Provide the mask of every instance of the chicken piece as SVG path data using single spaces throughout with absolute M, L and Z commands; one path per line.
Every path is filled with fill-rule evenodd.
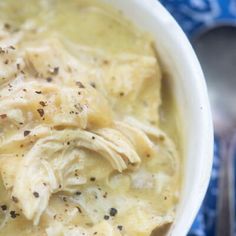
M 83 69 L 85 66 L 90 73 L 84 74 L 89 82 L 106 97 L 113 110 L 120 114 L 118 118 L 122 118 L 126 114 L 136 117 L 141 120 L 149 120 L 153 122 L 158 123 L 159 118 L 158 109 L 161 103 L 161 96 L 160 92 L 161 86 L 161 70 L 158 62 L 155 56 L 144 56 L 127 53 L 122 53 L 113 55 L 95 48 L 91 48 L 79 45 L 73 46 L 69 44 L 68 47 L 71 51 L 79 60 Z
M 100 94 L 93 88 L 88 84 L 83 84 L 77 81 L 83 88 L 79 89 L 70 88 L 64 87 L 66 88 L 61 88 L 59 93 L 60 99 L 60 105 L 58 105 L 56 114 L 50 114 L 53 115 L 53 122 L 54 126 L 71 126 L 72 124 L 83 129 L 91 129 L 105 127 L 111 125 L 112 121 L 112 112 L 109 107 L 107 102 L 101 94 Z
M 35 78 L 35 76 L 41 79 L 46 79 L 50 78 L 50 80 L 57 84 L 66 84 L 67 86 L 72 85 L 78 80 L 83 83 L 88 82 L 88 79 L 90 71 L 86 63 L 82 63 L 71 55 L 64 47 L 58 39 L 54 38 L 50 38 L 45 42 L 35 42 L 31 45 L 29 44 L 24 47 L 26 47 L 24 57 L 26 64 L 27 68 L 31 73 Z
M 30 130 L 26 130 L 21 132 L 15 133 L 17 134 L 10 135 L 10 137 L 4 137 L 4 140 L 0 142 L 0 152 L 2 152 L 7 149 L 16 150 L 18 146 L 19 147 L 21 143 L 24 143 L 25 146 L 31 142 L 31 143 L 36 141 L 37 140 L 46 136 L 50 133 L 50 129 L 48 127 L 42 126 L 38 126 L 35 128 Z
M 0 89 L 3 85 L 8 83 L 9 88 L 10 87 L 9 84 L 10 80 L 19 72 L 25 67 L 23 59 L 16 51 L 18 50 L 12 45 L 3 47 L 0 40 L 0 55 L 1 53 L 0 62 Z
M 47 79 L 52 79 L 52 82 L 60 86 L 60 90 L 61 108 L 62 114 L 57 117 L 56 123 L 61 120 L 69 119 L 64 115 L 71 112 L 69 117 L 76 113 L 80 113 L 83 124 L 83 128 L 97 128 L 107 126 L 111 124 L 112 113 L 107 100 L 95 89 L 89 84 L 89 78 L 92 76 L 97 76 L 95 72 L 90 75 L 91 68 L 86 64 L 82 63 L 68 53 L 60 42 L 54 38 L 41 47 L 34 47 L 26 49 L 25 60 L 29 70 L 33 69 L 41 76 Z M 70 119 L 64 123 L 70 123 Z
M 146 133 L 146 134 L 149 138 L 158 148 L 158 152 L 156 152 L 156 156 L 150 160 L 149 166 L 150 165 L 152 165 L 152 161 L 154 162 L 158 162 L 164 166 L 166 166 L 165 171 L 169 170 L 168 171 L 169 174 L 173 175 L 177 173 L 178 173 L 179 167 L 178 156 L 178 152 L 176 146 L 173 141 L 169 138 L 167 134 L 158 128 L 151 125 L 147 125 L 132 117 L 125 117 L 124 122 Z
M 13 155 L 0 155 L 0 171 L 2 178 L 2 179 L 4 186 L 7 190 L 12 188 L 15 180 L 15 176 L 20 162 L 20 158 Z
M 12 85 L 12 91 L 9 92 L 7 88 L 2 90 L 2 94 L 4 97 L 0 102 L 0 114 L 9 114 L 9 108 L 13 109 L 17 109 L 22 112 L 22 117 L 26 117 L 26 123 L 34 120 L 35 123 L 48 123 L 54 126 L 75 126 L 83 129 L 88 128 L 97 128 L 111 125 L 112 119 L 112 112 L 107 102 L 102 95 L 89 85 L 83 88 L 78 87 L 74 81 L 75 88 L 49 84 L 45 82 L 36 81 L 26 82 L 23 84 L 19 82 Z M 32 114 L 29 121 L 27 118 L 29 112 Z M 19 118 L 19 115 L 14 118 Z
M 103 81 L 108 92 L 108 97 L 111 98 L 111 101 L 113 109 L 120 112 L 124 114 L 129 114 L 138 118 L 142 120 L 144 119 L 151 120 L 157 123 L 158 119 L 158 113 L 157 111 L 161 102 L 160 93 L 161 74 L 158 65 L 157 61 L 155 57 L 147 56 L 141 56 L 123 53 L 118 55 L 113 59 L 108 59 L 109 63 L 104 69 L 105 73 Z
M 34 224 L 38 224 L 41 215 L 47 207 L 51 194 L 60 191 L 75 192 L 77 186 L 86 182 L 84 177 L 79 175 L 79 170 L 82 168 L 80 160 L 83 155 L 82 149 L 87 149 L 98 153 L 109 161 L 113 167 L 119 171 L 121 171 L 128 168 L 128 163 L 135 164 L 139 163 L 140 159 L 136 153 L 128 145 L 124 145 L 124 141 L 120 140 L 123 146 L 117 146 L 117 143 L 113 139 L 107 140 L 100 135 L 98 129 L 97 134 L 91 132 L 80 130 L 69 130 L 65 131 L 58 131 L 48 137 L 40 139 L 27 154 L 22 160 L 17 169 L 12 194 L 13 198 L 17 200 L 17 204 L 22 210 L 27 219 L 34 219 Z M 104 130 L 100 132 L 104 134 Z
M 94 132 L 109 142 L 113 143 L 116 147 L 115 147 L 119 152 L 121 154 L 124 156 L 129 156 L 129 160 L 126 160 L 126 162 L 130 161 L 132 163 L 138 163 L 141 161 L 139 156 L 138 156 L 134 147 L 128 139 L 122 134 L 118 131 L 110 128 L 102 128 L 104 129 L 95 130 Z
M 122 122 L 116 121 L 115 124 L 116 129 L 120 131 L 124 136 L 126 136 L 133 145 L 141 157 L 151 157 L 154 152 L 154 144 L 148 137 L 145 132 L 131 125 L 124 122 Z
M 15 176 L 12 193 L 12 198 L 17 199 L 16 203 L 22 210 L 27 219 L 34 219 L 34 224 L 38 223 L 41 215 L 47 207 L 49 199 L 52 193 L 63 190 L 72 190 L 73 186 L 77 186 L 86 182 L 84 178 L 79 176 L 75 176 L 75 171 L 79 170 L 79 160 L 81 153 L 79 150 L 70 150 L 70 147 L 64 148 L 63 144 L 54 141 L 50 138 L 46 138 L 38 141 L 35 145 L 22 160 L 19 164 Z
M 25 67 L 24 61 L 20 52 L 17 47 L 17 43 L 21 40 L 22 36 L 23 36 L 21 32 L 15 32 L 13 33 L 8 31 L 4 25 L 0 25 L 0 77 L 0 87 L 5 84 L 9 83 L 10 80 L 19 72 Z

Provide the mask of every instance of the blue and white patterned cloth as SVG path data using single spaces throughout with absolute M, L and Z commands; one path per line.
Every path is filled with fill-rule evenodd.
M 191 40 L 199 32 L 208 28 L 213 27 L 219 24 L 223 24 L 236 25 L 236 0 L 160 0 L 162 3 L 175 18 L 181 26 L 190 39 Z M 189 233 L 188 236 L 215 236 L 216 234 L 215 230 L 216 226 L 217 214 L 216 207 L 217 209 L 217 199 L 219 188 L 219 164 L 220 160 L 219 156 L 220 144 L 219 139 L 215 136 L 214 158 L 213 167 L 210 184 L 205 198 L 201 208 Z
M 183 29 L 190 38 L 196 33 L 200 30 L 213 26 L 217 24 L 228 23 L 236 25 L 236 0 L 160 0 L 162 3 L 175 18 L 179 23 Z
M 216 230 L 217 211 L 216 213 L 217 203 L 217 199 L 219 187 L 219 166 L 220 158 L 219 160 L 220 152 L 220 144 L 219 139 L 215 136 L 214 155 L 213 166 L 210 183 L 204 201 L 200 210 L 188 235 L 189 236 L 212 236 L 216 235 L 215 228 Z

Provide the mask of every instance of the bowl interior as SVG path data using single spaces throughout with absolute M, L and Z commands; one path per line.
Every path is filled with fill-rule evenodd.
M 176 220 L 172 229 L 171 235 L 186 235 L 199 209 L 207 188 L 210 176 L 212 163 L 213 141 L 213 131 L 207 91 L 203 74 L 200 65 L 190 44 L 182 31 L 176 22 L 157 0 L 145 0 L 147 1 L 133 0 L 126 1 L 120 0 L 102 0 L 105 2 L 114 6 L 122 11 L 126 17 L 140 27 L 143 31 L 150 32 L 154 38 L 161 62 L 170 75 L 171 84 L 178 108 L 179 120 L 183 121 L 181 125 L 183 138 L 184 149 L 183 186 L 180 203 L 178 207 Z

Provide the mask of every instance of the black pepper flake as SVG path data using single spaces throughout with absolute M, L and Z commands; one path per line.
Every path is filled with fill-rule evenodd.
M 17 197 L 13 196 L 12 197 L 13 202 L 18 203 L 19 201 Z
M 49 78 L 46 78 L 47 82 L 52 82 L 52 78 L 51 77 L 47 77 Z
M 67 145 L 70 145 L 70 142 L 68 140 Z
M 14 211 L 10 211 L 10 214 L 13 219 L 14 219 L 18 216 L 21 214 L 19 214 Z
M 116 208 L 111 208 L 109 212 L 110 216 L 114 217 L 118 212 Z
M 18 63 L 15 65 L 17 66 L 17 70 L 20 70 L 20 64 Z
M 42 92 L 40 91 L 35 91 L 36 94 L 42 94 Z
M 93 235 L 97 235 L 97 232 L 94 232 Z
M 82 112 L 84 110 L 83 106 L 80 105 L 82 104 L 77 103 L 79 104 L 75 104 L 74 107 L 79 111 L 77 112 Z
M 117 227 L 121 232 L 123 228 L 123 226 L 122 225 L 118 225 Z
M 109 220 L 110 217 L 108 215 L 104 215 L 104 219 L 107 220 Z
M 78 196 L 82 194 L 80 191 L 77 191 L 75 194 Z
M 16 48 L 15 47 L 11 45 L 12 46 L 9 46 L 10 49 L 15 50 Z
M 3 119 L 7 118 L 7 114 L 2 114 L 0 115 L 1 119 Z
M 146 157 L 149 158 L 150 158 L 150 154 L 146 154 Z
M 121 97 L 124 96 L 124 92 L 120 92 L 120 94 L 119 94 Z
M 39 193 L 37 192 L 33 192 L 33 194 L 35 198 L 39 198 Z
M 103 198 L 107 198 L 108 193 L 106 191 L 103 196 Z
M 9 30 L 11 27 L 12 26 L 8 23 L 5 23 L 4 26 L 5 29 Z
M 26 131 L 25 129 L 24 134 L 25 137 L 29 135 L 31 131 L 27 130 Z
M 76 81 L 76 85 L 80 88 L 85 88 L 85 87 L 80 81 Z
M 1 209 L 4 211 L 8 210 L 7 209 L 7 205 L 1 205 Z
M 53 75 L 57 75 L 59 72 L 59 67 L 54 67 L 53 72 L 52 71 Z
M 97 180 L 96 179 L 95 177 L 91 177 L 90 180 L 91 181 L 93 182 Z
M 9 63 L 9 60 L 7 58 L 4 62 L 4 64 L 8 65 L 7 64 Z
M 65 197 L 62 198 L 64 202 L 67 202 L 67 198 Z
M 108 60 L 104 60 L 103 63 L 103 64 L 108 65 L 110 62 Z
M 93 82 L 91 82 L 90 85 L 94 88 L 96 89 L 96 84 Z
M 44 110 L 42 109 L 37 109 L 38 112 L 41 117 L 45 116 L 44 115 Z
M 92 136 L 92 139 L 95 140 L 95 136 Z
M 78 206 L 75 207 L 77 208 L 79 213 L 82 213 L 82 211 L 80 207 Z
M 40 101 L 39 104 L 44 107 L 46 106 L 46 103 L 44 101 Z

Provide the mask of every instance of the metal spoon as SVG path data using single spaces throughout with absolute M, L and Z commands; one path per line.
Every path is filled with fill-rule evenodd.
M 234 204 L 234 152 L 236 144 L 236 95 L 236 27 L 232 26 L 219 26 L 203 32 L 194 39 L 193 44 L 202 66 L 207 81 L 214 122 L 215 133 L 221 140 L 220 146 L 221 150 L 220 185 L 218 200 L 217 228 L 216 231 L 218 236 L 234 236 L 234 225 L 235 221 Z

